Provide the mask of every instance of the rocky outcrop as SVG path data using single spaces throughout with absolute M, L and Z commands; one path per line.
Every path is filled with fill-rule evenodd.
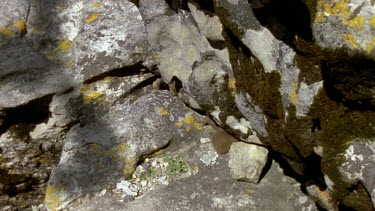
M 0 205 L 5 210 L 27 209 L 42 210 L 76 209 L 81 210 L 115 209 L 120 210 L 241 210 L 245 209 L 258 210 L 374 210 L 375 190 L 373 175 L 375 110 L 374 105 L 375 24 L 374 2 L 361 0 L 303 1 L 298 0 L 274 1 L 253 0 L 179 1 L 152 0 L 100 2 L 96 1 L 68 0 L 51 1 L 39 0 L 12 1 L 6 0 L 0 6 Z M 212 143 L 225 142 L 228 136 L 230 142 L 222 152 Z

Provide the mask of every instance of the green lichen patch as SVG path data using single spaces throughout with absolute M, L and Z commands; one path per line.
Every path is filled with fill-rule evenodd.
M 186 161 L 182 160 L 181 156 L 179 155 L 178 155 L 174 158 L 172 158 L 167 155 L 163 157 L 163 162 L 168 164 L 167 165 L 166 175 L 170 177 L 188 172 L 189 168 L 189 167 Z

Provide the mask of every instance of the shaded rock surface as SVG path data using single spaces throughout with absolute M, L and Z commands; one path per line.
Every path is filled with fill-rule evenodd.
M 208 143 L 199 146 L 195 146 L 187 151 L 185 158 L 191 168 L 199 170 L 186 178 L 174 179 L 167 185 L 162 185 L 157 189 L 146 192 L 141 197 L 137 197 L 131 202 L 127 203 L 121 202 L 110 195 L 96 199 L 89 200 L 78 207 L 77 210 L 105 210 L 109 209 L 120 210 L 205 210 L 207 209 L 218 210 L 316 210 L 314 203 L 303 194 L 297 182 L 289 177 L 283 175 L 282 170 L 276 162 L 273 162 L 269 171 L 258 185 L 242 182 L 230 179 L 230 169 L 228 166 L 229 156 L 216 157 L 211 164 L 208 165 L 202 162 L 203 155 L 214 150 Z
M 374 2 L 358 0 L 312 1 L 288 0 L 284 1 L 238 0 L 172 1 L 168 0 L 112 1 L 107 2 L 72 0 L 5 0 L 0 5 L 0 204 L 3 210 L 56 210 L 67 209 L 90 210 L 283 210 L 374 210 L 375 191 L 373 172 L 375 128 L 374 95 L 374 56 L 375 18 Z M 228 155 L 218 155 L 210 143 L 226 137 L 233 143 Z

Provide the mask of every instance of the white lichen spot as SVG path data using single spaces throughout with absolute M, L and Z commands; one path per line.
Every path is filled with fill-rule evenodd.
M 218 158 L 218 154 L 213 150 L 209 150 L 208 152 L 203 155 L 200 159 L 206 166 L 208 166 L 216 163 L 216 159 Z
M 251 128 L 250 122 L 244 119 L 245 118 L 240 118 L 240 122 L 233 116 L 229 116 L 228 118 L 227 116 L 226 124 L 230 126 L 232 129 L 241 131 L 241 133 L 246 134 L 248 133 L 249 128 Z
M 348 147 L 345 152 L 345 157 L 348 161 L 349 158 L 351 161 L 363 161 L 363 156 L 359 154 L 360 155 L 356 155 L 354 152 L 354 146 L 352 145 Z
M 200 138 L 200 143 L 203 144 L 210 142 L 212 140 L 209 138 Z
M 238 5 L 239 0 L 228 0 L 228 2 L 234 5 Z
M 219 116 L 221 112 L 220 108 L 218 107 L 220 106 L 214 106 L 214 111 L 211 112 L 211 115 L 217 120 L 219 120 Z
M 151 119 L 149 119 L 145 118 L 144 120 L 145 124 L 150 125 L 154 123 L 155 122 Z
M 303 204 L 307 202 L 308 198 L 307 196 L 300 196 L 298 199 L 299 204 Z

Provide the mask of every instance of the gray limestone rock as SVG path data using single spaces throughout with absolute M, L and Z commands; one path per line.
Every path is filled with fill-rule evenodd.
M 343 48 L 355 52 L 362 52 L 369 55 L 373 58 L 375 58 L 374 43 L 374 28 L 375 26 L 373 17 L 375 14 L 373 1 L 356 0 L 348 2 L 344 1 L 339 3 L 319 1 L 316 6 L 316 12 L 312 29 L 318 45 L 324 48 L 333 49 L 338 49 Z
M 128 1 L 99 3 L 98 7 L 92 6 L 97 2 L 92 0 L 91 4 L 88 2 L 82 3 L 89 5 L 89 8 L 83 12 L 82 17 L 86 18 L 76 37 L 72 40 L 74 44 L 75 61 L 73 66 L 75 71 L 82 80 L 87 80 L 93 77 L 111 70 L 133 65 L 144 62 L 144 66 L 152 66 L 151 59 L 153 55 L 149 48 L 146 36 L 145 26 L 140 13 L 135 5 Z
M 187 152 L 189 156 L 187 160 L 190 166 L 194 168 L 199 169 L 197 173 L 185 178 L 171 181 L 170 185 L 157 187 L 156 189 L 147 192 L 143 195 L 135 198 L 132 202 L 125 203 L 109 195 L 104 197 L 100 197 L 87 201 L 75 209 L 80 210 L 106 210 L 111 208 L 117 210 L 204 210 L 307 210 L 317 210 L 313 202 L 306 196 L 301 191 L 298 183 L 294 180 L 283 175 L 282 170 L 277 163 L 273 162 L 269 171 L 263 179 L 257 185 L 249 183 L 240 182 L 230 178 L 230 170 L 228 166 L 228 157 L 217 157 L 212 159 L 215 161 L 208 165 L 202 162 L 202 158 L 213 149 L 207 145 L 203 144 L 200 146 L 196 146 Z
M 198 10 L 196 6 L 194 4 L 188 3 L 188 5 L 192 15 L 197 23 L 201 33 L 209 39 L 213 41 L 224 41 L 224 36 L 223 38 L 222 34 L 223 27 L 218 17 L 216 16 L 211 17 L 207 15 L 202 11 Z
M 201 60 L 202 54 L 208 51 L 211 51 L 225 59 L 225 50 L 217 50 L 211 47 L 204 34 L 200 31 L 195 22 L 191 13 L 183 12 L 179 14 L 175 14 L 172 10 L 168 9 L 167 3 L 160 0 L 155 1 L 143 0 L 140 3 L 140 11 L 145 21 L 148 38 L 150 44 L 157 54 L 160 64 L 160 72 L 164 80 L 169 84 L 174 76 L 178 78 L 183 83 L 181 84 L 186 85 L 193 68 L 193 64 Z
M 102 189 L 121 178 L 130 176 L 141 156 L 152 153 L 168 145 L 177 146 L 187 141 L 194 141 L 194 134 L 198 135 L 202 129 L 202 117 L 192 112 L 169 93 L 165 91 L 157 91 L 153 93 L 145 93 L 134 101 L 128 101 L 117 105 L 111 108 L 100 117 L 88 116 L 85 125 L 76 125 L 70 130 L 64 143 L 64 150 L 59 164 L 54 170 L 47 187 L 46 204 L 49 209 L 63 207 L 72 200 L 85 194 Z
M 14 0 L 16 1 L 8 0 L 4 0 L 0 6 L 0 12 L 1 10 L 0 19 L 0 46 L 2 47 L 16 43 L 20 41 L 25 34 L 27 29 L 27 24 L 31 0 L 23 1 L 25 0 Z
M 0 208 L 6 210 L 25 209 L 29 209 L 33 206 L 37 206 L 43 203 L 46 186 L 52 168 L 59 162 L 62 145 L 62 141 L 63 137 L 56 136 L 52 139 L 31 139 L 28 135 L 28 131 L 34 126 L 30 124 L 16 124 L 18 125 L 13 125 L 5 132 L 0 135 L 0 158 L 1 162 L 0 175 Z
M 373 140 L 355 140 L 350 143 L 345 151 L 344 156 L 344 160 L 343 164 L 340 168 L 340 172 L 346 182 L 348 182 L 351 184 L 362 184 L 371 197 L 372 204 L 375 204 L 375 179 L 374 175 L 375 167 L 375 145 Z
M 42 198 L 47 209 L 107 210 L 317 210 L 315 203 L 328 210 L 345 209 L 370 210 L 374 208 L 375 198 L 373 170 L 375 133 L 372 126 L 375 121 L 374 102 L 374 1 L 254 1 L 238 0 L 192 1 L 137 0 L 124 1 L 63 0 L 3 0 L 0 7 L 0 209 L 11 210 L 43 209 Z M 218 136 L 218 130 L 235 141 L 228 155 L 218 155 L 209 142 Z M 202 114 L 206 114 L 213 121 L 207 126 Z M 270 154 L 263 145 L 272 150 Z M 284 175 L 293 175 L 294 179 Z
M 71 76 L 65 73 L 63 69 L 55 65 L 49 61 L 42 55 L 26 44 L 21 44 L 0 50 L 0 61 L 1 59 L 0 68 L 0 108 L 12 108 L 26 104 L 31 101 L 57 92 L 63 92 L 72 87 L 75 83 Z
M 233 143 L 229 152 L 229 160 L 228 164 L 231 171 L 231 178 L 241 181 L 250 182 L 256 184 L 260 181 L 260 177 L 266 164 L 268 160 L 268 150 L 263 147 L 251 144 L 248 144 L 240 142 L 235 142 L 237 143 Z

